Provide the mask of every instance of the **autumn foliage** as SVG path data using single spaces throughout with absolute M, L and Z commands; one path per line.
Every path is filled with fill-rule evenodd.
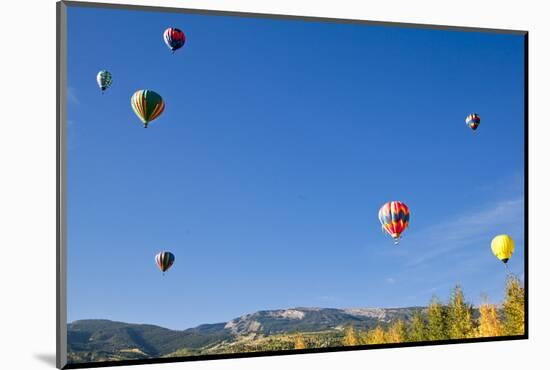
M 426 309 L 416 311 L 408 322 L 398 320 L 384 327 L 380 325 L 368 331 L 354 330 L 351 326 L 346 329 L 342 345 L 349 346 L 360 344 L 374 344 L 433 341 L 453 339 L 459 339 L 522 335 L 524 334 L 524 307 L 525 293 L 521 281 L 514 276 L 508 276 L 506 283 L 505 297 L 501 305 L 497 305 L 484 302 L 476 309 L 466 301 L 461 287 L 457 286 L 453 289 L 450 299 L 447 304 L 441 303 L 435 296 Z

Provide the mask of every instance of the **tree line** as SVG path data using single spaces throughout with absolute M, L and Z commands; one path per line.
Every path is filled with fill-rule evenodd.
M 477 313 L 472 304 L 466 302 L 462 288 L 457 285 L 453 290 L 447 304 L 443 303 L 435 296 L 426 309 L 416 311 L 409 322 L 397 320 L 384 327 L 380 325 L 370 330 L 360 330 L 351 326 L 347 327 L 341 340 L 341 345 L 348 346 L 371 344 L 438 341 L 443 340 L 524 335 L 524 312 L 525 292 L 523 284 L 516 276 L 509 275 L 506 281 L 505 296 L 500 306 L 489 303 L 486 298 L 478 308 Z M 294 349 L 315 348 L 315 339 L 301 334 L 296 334 L 294 342 Z

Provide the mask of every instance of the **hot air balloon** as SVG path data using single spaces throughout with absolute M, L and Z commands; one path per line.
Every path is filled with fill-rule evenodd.
M 394 239 L 395 244 L 398 244 L 400 237 L 404 230 L 408 227 L 410 214 L 409 209 L 403 202 L 397 201 L 389 201 L 380 208 L 378 215 L 380 222 L 382 225 L 382 229 Z
M 131 105 L 135 113 L 138 117 L 143 123 L 145 128 L 147 128 L 149 122 L 150 122 L 157 118 L 163 111 L 165 107 L 164 101 L 160 95 L 155 92 L 151 90 L 137 90 L 133 95 L 131 99 Z
M 493 238 L 491 242 L 491 249 L 494 255 L 506 265 L 508 261 L 511 257 L 514 251 L 514 242 L 512 238 L 508 235 L 502 234 L 504 235 L 499 235 Z
M 480 117 L 477 113 L 473 113 L 469 115 L 468 115 L 465 121 L 466 121 L 466 123 L 471 129 L 475 131 L 478 127 L 480 123 Z
M 112 82 L 112 76 L 110 72 L 106 70 L 102 70 L 100 71 L 99 71 L 96 77 L 97 83 L 102 92 L 104 91 L 111 86 Z
M 171 49 L 173 53 L 184 45 L 186 40 L 185 34 L 179 29 L 170 27 L 165 30 L 163 35 L 166 45 Z
M 175 255 L 170 252 L 166 251 L 162 251 L 155 256 L 155 261 L 160 270 L 164 273 L 165 272 L 172 266 L 175 260 Z

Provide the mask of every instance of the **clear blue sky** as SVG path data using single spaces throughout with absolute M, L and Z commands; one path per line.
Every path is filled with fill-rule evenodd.
M 306 306 L 329 307 L 388 307 L 426 305 L 434 294 L 446 300 L 453 285 L 461 283 L 470 302 L 478 304 L 485 293 L 493 303 L 502 299 L 506 270 L 490 251 L 491 237 L 508 232 L 516 241 L 516 250 L 508 269 L 522 278 L 524 251 L 523 173 L 524 169 L 523 40 L 521 36 L 398 28 L 394 27 L 80 8 L 69 8 L 68 15 L 68 319 L 101 318 L 158 325 L 181 329 L 204 323 L 222 322 L 258 310 Z M 398 247 L 382 233 L 376 212 L 388 200 L 403 200 L 411 209 L 411 223 Z M 130 98 L 134 91 L 147 88 L 160 93 L 166 101 L 166 111 L 145 130 L 131 109 Z M 187 44 L 172 56 L 161 35 L 169 26 L 181 28 L 187 35 Z M 177 256 L 174 266 L 163 276 L 153 261 L 156 252 L 169 249 Z M 113 86 L 102 96 L 94 79 L 101 68 L 113 72 Z M 481 114 L 481 125 L 475 133 L 465 126 L 465 118 L 471 111 Z

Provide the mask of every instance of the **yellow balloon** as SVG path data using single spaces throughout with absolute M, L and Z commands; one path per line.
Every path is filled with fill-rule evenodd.
M 494 255 L 500 260 L 506 264 L 512 255 L 514 251 L 514 242 L 512 238 L 508 235 L 503 234 L 498 236 L 494 237 L 491 243 L 491 248 Z

